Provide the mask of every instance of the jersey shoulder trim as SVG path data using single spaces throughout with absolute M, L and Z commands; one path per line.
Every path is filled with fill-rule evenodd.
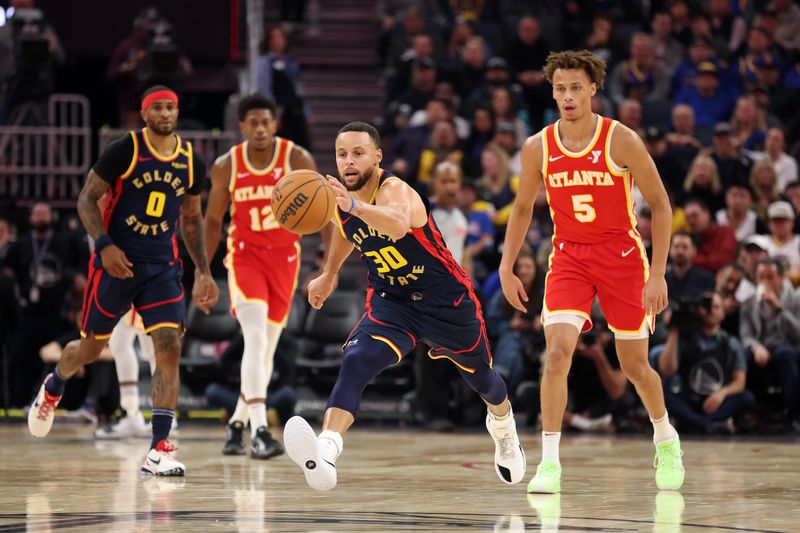
M 132 139 L 133 145 L 132 157 L 129 165 L 126 171 L 119 178 L 120 180 L 124 180 L 128 178 L 133 172 L 136 166 L 139 156 L 139 143 L 137 137 L 136 131 L 130 131 L 130 135 Z
M 604 150 L 605 158 L 607 166 L 612 174 L 621 177 L 626 176 L 628 172 L 626 168 L 621 167 L 614 162 L 611 152 L 611 148 L 612 136 L 616 129 L 616 128 L 619 123 L 615 120 L 611 120 L 606 137 Z

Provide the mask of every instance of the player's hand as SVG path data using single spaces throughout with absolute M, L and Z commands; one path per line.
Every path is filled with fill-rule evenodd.
M 528 301 L 528 296 L 520 279 L 512 271 L 500 269 L 499 274 L 503 293 L 508 302 L 516 309 L 527 314 L 527 309 L 523 303 Z
M 664 276 L 659 276 L 651 275 L 648 279 L 642 291 L 642 306 L 649 315 L 655 316 L 662 312 L 668 305 L 667 290 L 667 285 Z
M 719 389 L 706 398 L 703 404 L 703 411 L 707 414 L 711 414 L 717 411 L 724 401 L 726 396 L 725 392 Z
M 103 269 L 113 277 L 124 279 L 132 278 L 134 275 L 131 269 L 133 265 L 127 258 L 123 251 L 114 244 L 110 244 L 103 249 L 100 253 Z
M 349 192 L 339 180 L 329 175 L 325 175 L 334 193 L 337 206 L 344 211 L 350 211 L 353 204 L 353 200 Z
M 218 288 L 212 276 L 208 273 L 198 273 L 195 278 L 192 291 L 192 297 L 197 308 L 205 314 L 208 315 L 212 307 L 218 302 L 219 294 Z
M 315 309 L 320 309 L 326 300 L 333 291 L 336 284 L 336 275 L 322 274 L 310 281 L 308 285 L 308 303 Z

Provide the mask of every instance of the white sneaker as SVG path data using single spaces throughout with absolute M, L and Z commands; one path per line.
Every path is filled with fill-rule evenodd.
M 172 453 L 178 449 L 165 439 L 160 441 L 155 448 L 151 449 L 145 457 L 141 470 L 142 474 L 149 474 L 159 476 L 184 476 L 185 472 L 185 466 L 174 458 Z
M 335 461 L 339 451 L 331 439 L 318 439 L 310 425 L 302 418 L 297 415 L 288 420 L 284 428 L 284 446 L 288 455 L 296 464 L 302 468 L 308 485 L 313 489 L 319 491 L 325 491 L 333 489 L 337 482 L 337 475 L 335 465 Z
M 38 438 L 43 438 L 48 434 L 52 427 L 55 415 L 55 410 L 62 396 L 53 396 L 48 393 L 45 388 L 45 384 L 50 378 L 52 374 L 48 374 L 45 378 L 33 403 L 28 413 L 28 425 L 31 435 Z
M 126 414 L 113 424 L 100 428 L 95 431 L 95 438 L 102 440 L 115 440 L 127 438 L 149 438 L 151 434 L 151 425 L 145 421 L 140 411 L 134 414 Z
M 486 425 L 487 429 L 495 443 L 495 469 L 498 476 L 503 482 L 511 484 L 517 483 L 524 478 L 526 467 L 526 461 L 524 451 L 518 439 L 513 413 L 509 406 L 509 414 L 504 420 L 497 420 L 491 414 L 487 412 Z

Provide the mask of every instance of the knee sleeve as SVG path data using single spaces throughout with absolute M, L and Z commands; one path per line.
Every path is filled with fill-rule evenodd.
M 236 314 L 241 326 L 244 342 L 244 348 L 241 366 L 241 389 L 246 401 L 266 397 L 267 379 L 264 360 L 268 349 L 267 334 L 267 307 L 262 303 L 250 303 L 236 308 Z
M 357 412 L 361 396 L 366 385 L 385 368 L 397 362 L 397 354 L 389 345 L 366 334 L 360 334 L 345 348 L 344 357 L 340 371 L 327 405 L 328 408 L 335 407 L 348 411 L 355 416 Z
M 504 381 L 499 374 L 487 365 L 481 365 L 472 373 L 458 369 L 463 378 L 473 390 L 479 394 L 484 400 L 493 405 L 500 405 L 507 396 L 507 389 Z

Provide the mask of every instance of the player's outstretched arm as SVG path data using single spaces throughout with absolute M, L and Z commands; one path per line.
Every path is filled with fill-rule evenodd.
M 213 259 L 219 244 L 222 224 L 230 199 L 230 194 L 229 190 L 231 169 L 231 156 L 230 152 L 217 158 L 211 170 L 211 188 L 208 199 L 205 220 L 206 256 L 209 262 Z
M 541 133 L 527 139 L 521 150 L 521 169 L 519 179 L 519 187 L 507 226 L 502 257 L 499 272 L 502 289 L 506 298 L 513 307 L 523 312 L 527 311 L 523 302 L 527 302 L 527 295 L 519 278 L 513 272 L 513 268 L 531 222 L 534 202 L 542 182 L 542 142 Z
M 341 266 L 353 250 L 354 245 L 343 236 L 340 232 L 336 231 L 331 235 L 330 244 L 321 274 L 309 282 L 308 289 L 308 300 L 310 305 L 316 309 L 321 308 L 327 298 L 335 289 L 338 272 Z
M 103 269 L 112 276 L 123 279 L 132 277 L 133 273 L 130 268 L 134 265 L 128 260 L 123 251 L 114 244 L 106 233 L 102 214 L 97 202 L 109 191 L 110 185 L 93 170 L 91 170 L 78 198 L 77 205 L 78 214 L 88 234 L 95 241 L 95 251 L 101 258 Z
M 343 210 L 359 218 L 376 230 L 392 239 L 397 240 L 405 236 L 410 229 L 424 226 L 427 219 L 427 215 L 424 204 L 418 193 L 407 184 L 399 180 L 392 180 L 387 182 L 381 187 L 376 196 L 374 205 L 353 198 L 341 182 L 331 176 L 327 176 L 329 182 L 335 193 L 337 205 Z
M 205 246 L 200 194 L 186 194 L 181 213 L 181 233 L 187 249 L 195 265 L 196 270 L 192 295 L 198 309 L 207 314 L 211 308 L 216 304 L 219 296 L 216 284 L 211 275 Z
M 655 315 L 667 307 L 667 286 L 664 278 L 671 236 L 672 213 L 668 197 L 655 164 L 638 134 L 619 123 L 613 134 L 611 146 L 611 158 L 620 166 L 629 170 L 644 198 L 652 210 L 652 232 L 653 254 L 649 277 L 642 294 L 642 305 L 648 313 Z

